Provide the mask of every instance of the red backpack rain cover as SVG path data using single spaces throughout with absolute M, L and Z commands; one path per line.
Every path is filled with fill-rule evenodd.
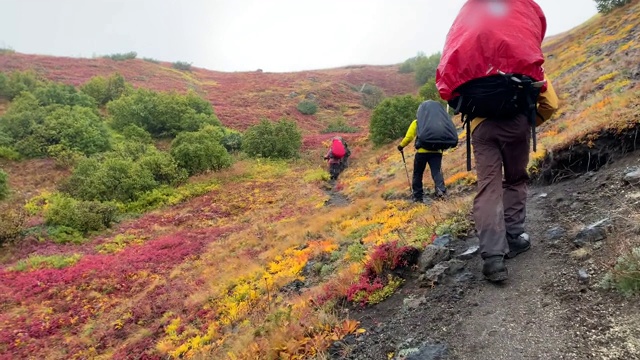
M 500 71 L 507 73 L 516 73 L 528 76 L 539 81 L 544 79 L 544 71 L 542 67 L 544 60 L 541 44 L 546 32 L 546 18 L 541 8 L 532 0 L 468 0 L 461 9 L 448 33 L 440 62 L 436 72 L 436 84 L 442 98 L 447 101 L 456 96 L 455 89 L 470 80 L 496 74 Z
M 342 142 L 338 139 L 332 139 L 331 148 L 331 152 L 334 158 L 339 158 L 337 159 L 344 157 L 346 154 L 346 150 Z

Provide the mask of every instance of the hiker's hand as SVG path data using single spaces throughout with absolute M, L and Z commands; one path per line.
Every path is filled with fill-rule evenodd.
M 403 148 L 405 148 L 401 145 L 398 145 L 397 149 L 399 150 L 397 151 L 403 152 Z

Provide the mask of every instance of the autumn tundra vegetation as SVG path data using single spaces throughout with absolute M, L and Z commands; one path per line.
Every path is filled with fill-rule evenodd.
M 0 57 L 0 253 L 0 358 L 126 358 L 132 354 L 140 358 L 307 358 L 321 355 L 336 340 L 366 331 L 343 309 L 371 306 L 384 300 L 404 283 L 400 270 L 411 267 L 421 250 L 439 235 L 464 236 L 470 230 L 469 214 L 475 175 L 465 169 L 465 147 L 445 152 L 443 169 L 451 197 L 428 205 L 411 205 L 402 159 L 391 143 L 403 136 L 422 99 L 438 99 L 433 78 L 440 54 L 419 55 L 398 66 L 362 66 L 284 74 L 257 73 L 219 73 L 193 67 L 188 63 L 169 64 L 130 53 L 92 59 L 55 58 L 2 51 Z M 562 100 L 559 112 L 539 129 L 539 150 L 531 156 L 529 171 L 541 179 L 556 174 L 547 170 L 555 154 L 577 145 L 592 146 L 601 135 L 637 131 L 640 88 L 637 60 L 640 55 L 640 4 L 636 1 L 545 41 L 546 70 Z M 333 185 L 321 159 L 329 139 L 338 132 L 348 139 L 352 150 L 351 165 Z M 620 255 L 620 270 L 610 275 L 621 290 L 638 289 L 637 251 Z

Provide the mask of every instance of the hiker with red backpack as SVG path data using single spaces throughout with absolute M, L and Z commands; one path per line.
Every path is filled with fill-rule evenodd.
M 525 231 L 529 151 L 531 139 L 536 150 L 535 127 L 549 119 L 558 107 L 558 98 L 542 67 L 544 61 L 541 46 L 546 30 L 546 18 L 540 7 L 532 0 L 468 0 L 463 6 L 449 32 L 436 74 L 436 84 L 441 96 L 457 113 L 461 113 L 467 129 L 467 169 L 471 168 L 470 152 L 472 142 L 478 180 L 478 192 L 474 200 L 473 214 L 483 260 L 483 274 L 491 282 L 502 282 L 509 276 L 504 261 L 530 249 L 531 239 Z
M 443 198 L 447 192 L 442 171 L 442 164 L 443 150 L 457 146 L 458 138 L 456 129 L 449 115 L 441 104 L 432 100 L 426 100 L 419 106 L 416 118 L 410 125 L 404 138 L 397 148 L 402 154 L 405 147 L 415 138 L 416 154 L 414 160 L 413 178 L 411 186 L 413 202 L 422 203 L 424 194 L 423 183 L 424 172 L 428 163 L 435 186 L 434 195 L 436 199 Z
M 331 180 L 336 180 L 338 176 L 348 165 L 348 159 L 351 153 L 346 142 L 343 138 L 339 136 L 335 136 L 331 141 L 327 154 L 323 158 L 328 161 L 329 165 L 329 169 Z

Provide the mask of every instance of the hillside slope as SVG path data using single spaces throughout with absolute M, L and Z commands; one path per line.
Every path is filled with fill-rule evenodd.
M 486 283 L 461 277 L 460 286 L 419 282 L 420 272 L 410 268 L 391 272 L 409 261 L 400 256 L 431 243 L 439 235 L 451 235 L 459 245 L 471 226 L 469 219 L 475 174 L 465 172 L 465 144 L 445 154 L 444 171 L 451 198 L 419 206 L 407 202 L 408 188 L 404 162 L 393 144 L 375 149 L 363 137 L 353 143 L 353 164 L 332 187 L 323 181 L 319 155 L 295 163 L 241 160 L 228 170 L 193 179 L 206 193 L 122 222 L 113 229 L 83 238 L 81 244 L 59 244 L 46 239 L 41 219 L 33 218 L 25 239 L 0 258 L 0 358 L 149 358 L 190 357 L 212 359 L 294 359 L 325 358 L 329 349 L 336 358 L 376 359 L 407 358 L 413 353 L 441 351 L 442 346 L 428 347 L 434 339 L 443 341 L 461 359 L 481 359 L 513 331 L 518 339 L 531 339 L 538 353 L 519 345 L 506 348 L 502 358 L 546 358 L 544 345 L 558 354 L 576 353 L 576 359 L 629 359 L 637 347 L 637 307 L 594 286 L 576 285 L 576 266 L 588 268 L 593 285 L 610 269 L 617 256 L 640 242 L 628 219 L 637 219 L 640 212 L 630 196 L 638 190 L 615 180 L 624 167 L 638 164 L 636 159 L 619 163 L 618 167 L 565 183 L 538 189 L 529 220 L 536 238 L 533 251 L 509 265 L 519 285 L 490 289 Z M 639 145 L 640 95 L 638 32 L 640 1 L 546 42 L 547 70 L 562 99 L 562 110 L 539 130 L 541 147 L 531 158 L 531 169 L 552 183 L 599 169 Z M 599 249 L 588 245 L 590 260 L 569 259 L 576 231 L 608 215 L 614 220 L 612 233 Z M 544 237 L 555 224 L 566 228 L 566 233 L 553 244 Z M 47 191 L 31 198 L 30 207 L 36 212 L 47 206 Z M 111 66 L 123 66 L 124 76 L 135 77 L 136 73 L 126 73 L 127 62 L 117 64 L 101 60 L 86 60 L 93 64 L 105 62 L 105 75 Z M 166 67 L 157 71 L 172 73 L 184 89 L 188 84 L 185 75 Z M 571 328 L 556 335 L 557 313 Z M 464 265 L 479 280 L 478 258 Z M 326 71 L 347 77 L 367 68 Z M 507 314 L 518 314 L 518 318 L 490 312 L 490 305 L 496 305 Z M 33 174 L 23 173 L 11 181 L 24 182 Z M 361 310 L 360 304 L 375 305 L 401 289 L 387 301 Z M 253 77 L 280 75 L 255 73 L 237 75 Z M 245 106 L 247 101 L 239 90 L 236 99 Z M 477 340 L 473 325 L 485 331 Z M 606 201 L 623 204 L 612 211 Z M 238 74 L 217 74 L 218 81 Z M 589 345 L 592 334 L 605 334 Z M 38 173 L 49 171 L 44 160 Z M 576 351 L 556 346 L 582 346 Z M 407 149 L 409 172 L 413 154 Z M 374 280 L 361 275 L 375 271 Z M 128 64 L 146 67 L 146 63 L 133 61 Z M 539 330 L 529 338 L 530 329 Z M 312 125 L 309 132 L 322 128 Z
M 190 71 L 175 70 L 170 63 L 155 63 L 138 59 L 119 61 L 102 58 L 90 59 L 55 57 L 14 53 L 0 53 L 0 71 L 33 70 L 48 79 L 74 85 L 81 85 L 95 75 L 107 76 L 117 71 L 135 86 L 163 91 L 192 89 L 211 101 L 218 116 L 225 126 L 242 130 L 259 121 L 262 117 L 274 120 L 284 116 L 295 120 L 309 134 L 317 134 L 324 129 L 329 121 L 344 117 L 349 125 L 366 130 L 370 112 L 361 102 L 362 96 L 359 92 L 364 83 L 380 87 L 388 96 L 416 92 L 417 88 L 412 74 L 398 74 L 398 66 L 353 66 L 333 69 L 288 73 L 243 72 L 227 73 L 194 68 Z M 306 98 L 315 98 L 319 105 L 319 112 L 314 115 L 303 115 L 296 109 L 297 103 Z

